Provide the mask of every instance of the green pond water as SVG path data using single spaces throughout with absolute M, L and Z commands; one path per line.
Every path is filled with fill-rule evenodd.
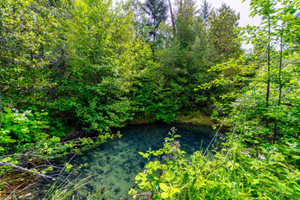
M 74 193 L 76 199 L 85 199 L 90 194 L 110 191 L 107 199 L 117 199 L 120 197 L 126 197 L 129 190 L 135 183 L 134 179 L 137 174 L 143 171 L 147 160 L 141 156 L 138 152 L 145 152 L 151 148 L 151 150 L 156 150 L 163 147 L 163 144 L 172 126 L 177 128 L 176 134 L 182 135 L 178 140 L 180 141 L 181 149 L 187 152 L 188 156 L 195 151 L 200 150 L 200 144 L 204 150 L 209 144 L 213 137 L 212 129 L 208 127 L 203 127 L 187 125 L 171 125 L 148 125 L 130 126 L 121 130 L 122 138 L 107 142 L 96 148 L 89 150 L 82 155 L 76 155 L 70 163 L 75 167 L 87 163 L 87 165 L 78 170 L 77 179 L 83 179 L 88 177 L 89 182 Z M 46 181 L 40 189 L 40 192 L 45 194 L 46 189 L 50 189 L 52 183 Z M 74 179 L 73 177 L 69 177 L 70 180 Z

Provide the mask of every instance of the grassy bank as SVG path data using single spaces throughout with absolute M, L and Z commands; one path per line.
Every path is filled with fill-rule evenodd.
M 201 125 L 210 126 L 214 124 L 215 123 L 211 120 L 210 116 L 208 116 L 205 114 L 199 111 L 194 111 L 196 112 L 191 112 L 179 114 L 177 117 L 179 119 L 175 122 L 178 123 L 188 124 L 197 125 Z
M 212 126 L 214 123 L 210 116 L 207 115 L 200 111 L 186 111 L 178 114 L 177 115 L 173 121 L 170 123 L 189 124 L 199 126 Z M 128 125 L 135 125 L 150 124 L 161 123 L 160 121 L 154 120 L 150 120 L 149 118 L 145 117 L 143 118 L 136 118 L 128 122 Z

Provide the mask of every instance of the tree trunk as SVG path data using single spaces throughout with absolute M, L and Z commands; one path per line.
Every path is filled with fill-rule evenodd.
M 271 29 L 270 20 L 270 16 L 268 16 L 268 30 L 269 28 L 268 33 L 268 50 L 267 48 L 268 53 L 267 60 L 268 60 L 267 67 L 268 72 L 267 77 L 267 86 L 266 101 L 266 107 L 270 106 L 269 105 L 269 101 L 270 89 L 270 30 L 271 32 L 270 27 Z
M 171 17 L 172 24 L 173 30 L 173 35 L 175 36 L 176 31 L 175 26 L 175 21 L 173 13 L 171 4 L 170 0 L 168 0 L 169 4 L 169 6 Z
M 283 43 L 282 39 L 283 35 L 283 28 L 281 28 L 281 34 L 280 38 L 281 36 L 280 43 L 280 57 L 279 72 L 279 90 L 278 103 L 278 107 L 281 103 L 282 87 L 281 75 L 282 67 L 282 59 L 283 47 Z

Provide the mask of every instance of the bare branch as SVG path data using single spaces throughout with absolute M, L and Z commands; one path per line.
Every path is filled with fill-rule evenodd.
M 26 168 L 16 165 L 6 162 L 0 161 L 0 165 L 10 166 L 11 167 L 27 172 L 35 174 L 40 176 L 44 178 L 52 179 L 56 179 L 54 177 L 43 174 L 38 172 L 32 171 Z

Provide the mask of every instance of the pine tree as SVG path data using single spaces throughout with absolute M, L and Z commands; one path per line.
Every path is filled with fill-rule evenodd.
M 200 15 L 206 24 L 208 23 L 208 20 L 211 9 L 211 4 L 210 4 L 205 0 L 203 0 L 203 2 L 201 6 L 200 13 Z
M 235 11 L 225 4 L 222 4 L 221 8 L 211 11 L 209 18 L 208 25 L 209 27 L 208 32 L 210 41 L 214 49 L 213 58 L 214 62 L 221 62 L 225 61 L 230 58 L 236 58 L 240 55 L 241 51 L 241 44 L 238 38 L 238 32 L 235 30 L 238 26 L 238 22 L 240 17 L 239 13 L 235 13 Z
M 167 21 L 166 20 L 168 16 L 167 15 L 168 7 L 164 0 L 146 0 L 144 4 L 144 9 L 146 14 L 148 15 L 147 20 L 147 25 L 151 27 L 152 27 L 152 29 L 149 33 L 149 34 L 153 41 L 156 41 L 156 38 L 158 34 L 158 29 L 161 23 L 165 21 Z
M 194 0 L 180 0 L 178 3 L 178 8 L 177 17 L 176 21 L 177 35 L 176 35 L 179 40 L 182 47 L 182 48 L 186 48 L 189 44 L 194 42 L 194 34 L 192 29 L 196 12 L 196 4 Z

